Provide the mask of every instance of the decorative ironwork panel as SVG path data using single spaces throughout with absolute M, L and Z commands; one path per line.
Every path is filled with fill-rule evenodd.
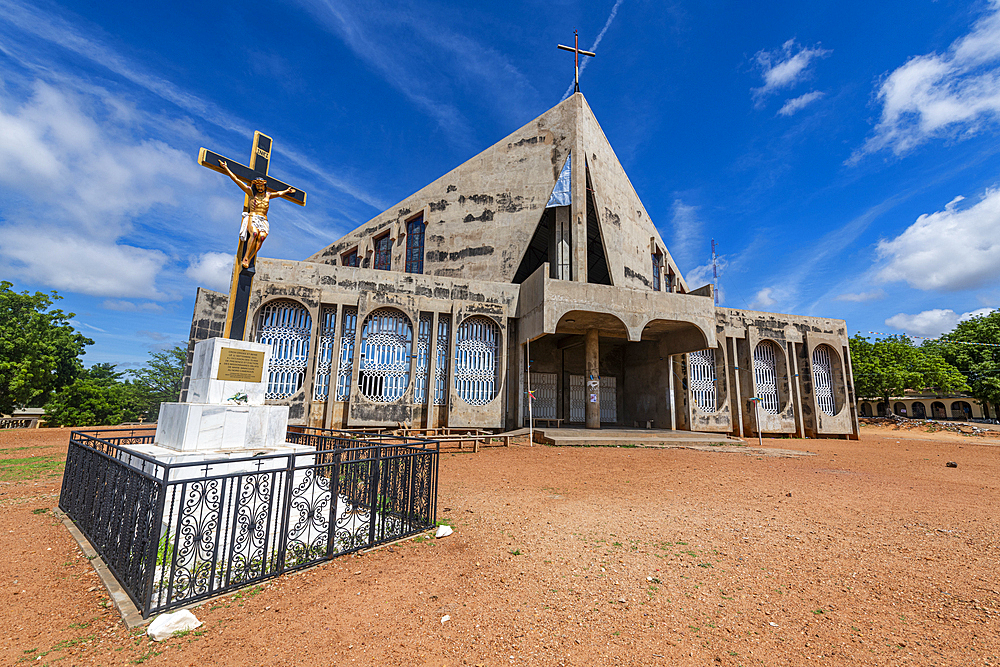
M 448 370 L 449 348 L 450 342 L 449 337 L 450 321 L 447 316 L 439 315 L 436 345 L 434 401 L 434 405 L 447 405 L 447 400 L 449 380 Z
M 272 346 L 272 353 L 268 368 L 268 384 L 265 399 L 279 399 L 288 398 L 301 388 L 308 363 L 311 327 L 311 317 L 305 307 L 293 301 L 282 300 L 269 303 L 262 309 L 259 322 L 257 342 Z
M 833 390 L 833 369 L 829 346 L 821 345 L 814 350 L 812 358 L 814 389 L 819 408 L 828 415 L 833 416 L 836 412 L 836 405 Z
M 314 388 L 314 400 L 326 400 L 329 394 L 329 390 L 333 363 L 333 350 L 335 335 L 336 307 L 324 307 L 321 312 L 321 326 L 319 338 L 319 348 L 316 361 Z
M 702 410 L 712 414 L 718 410 L 717 401 L 717 379 L 715 357 L 715 352 L 712 348 L 689 353 L 688 358 L 688 385 L 695 403 Z
M 580 375 L 570 375 L 570 423 L 585 423 L 585 383 L 584 376 Z
M 429 375 L 430 359 L 430 343 L 433 320 L 431 313 L 422 313 L 419 318 L 414 385 L 414 395 L 413 402 L 417 404 L 425 404 L 427 397 L 427 384 Z
M 408 273 L 414 273 L 421 274 L 423 271 L 424 247 L 424 236 L 425 228 L 422 214 L 421 216 L 407 223 L 406 257 L 405 264 L 405 271 Z
M 469 405 L 482 406 L 487 404 L 495 398 L 499 384 L 500 331 L 498 326 L 492 321 L 484 317 L 476 316 L 465 320 L 458 328 L 456 340 L 455 371 L 455 384 L 458 395 Z
M 384 308 L 372 312 L 366 319 L 362 328 L 361 353 L 358 382 L 361 393 L 372 401 L 386 403 L 398 400 L 402 397 L 409 383 L 413 331 L 409 320 L 402 312 L 392 309 Z
M 389 234 L 386 234 L 374 241 L 374 269 L 387 270 L 391 270 L 391 254 L 392 240 Z
M 349 400 L 351 389 L 351 377 L 353 369 L 354 350 L 357 321 L 357 308 L 352 307 L 348 308 L 344 307 L 342 315 L 343 319 L 337 376 L 336 400 L 345 401 Z
M 603 423 L 613 423 L 617 422 L 617 406 L 616 377 L 612 376 L 602 376 L 600 379 L 600 421 Z
M 531 389 L 535 397 L 532 403 L 532 414 L 534 418 L 543 419 L 557 419 L 557 387 L 558 375 L 554 373 L 531 373 L 530 377 Z
M 316 453 L 236 458 L 164 465 L 140 453 L 119 447 L 121 443 L 150 444 L 154 429 L 137 436 L 133 432 L 114 437 L 100 430 L 101 438 L 79 432 L 72 433 L 59 505 L 91 542 L 145 617 L 195 602 L 328 559 L 340 553 L 366 548 L 423 531 L 435 525 L 438 453 L 436 443 L 403 439 L 389 444 L 371 444 L 353 439 L 356 435 L 301 428 L 286 435 L 291 442 L 312 447 Z
M 757 392 L 756 396 L 759 400 L 763 410 L 770 414 L 779 414 L 779 400 L 777 390 L 776 363 L 776 356 L 777 352 L 774 344 L 769 341 L 760 341 L 754 351 L 754 377 Z

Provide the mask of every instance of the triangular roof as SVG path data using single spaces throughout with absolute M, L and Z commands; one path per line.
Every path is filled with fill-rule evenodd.
M 572 155 L 572 216 L 574 235 L 574 279 L 586 280 L 588 202 L 593 233 L 595 215 L 610 282 L 616 286 L 649 290 L 652 282 L 652 253 L 658 251 L 663 254 L 664 272 L 672 271 L 687 292 L 683 279 L 583 95 L 577 93 L 474 157 L 315 254 L 307 261 L 339 263 L 341 255 L 357 247 L 361 258 L 371 252 L 373 240 L 388 231 L 393 240 L 393 268 L 403 268 L 405 223 L 422 212 L 426 223 L 424 273 L 512 283 L 531 242 L 567 158 Z

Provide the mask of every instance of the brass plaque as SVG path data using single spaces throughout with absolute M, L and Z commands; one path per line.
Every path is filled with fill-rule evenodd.
M 263 366 L 265 353 L 261 351 L 244 350 L 233 348 L 221 348 L 217 379 L 229 381 L 260 382 L 262 378 Z

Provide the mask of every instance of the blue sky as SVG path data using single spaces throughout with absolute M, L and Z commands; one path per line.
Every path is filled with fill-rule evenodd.
M 598 51 L 582 74 L 582 90 L 691 286 L 710 281 L 710 239 L 719 242 L 723 303 L 728 306 L 847 319 L 850 330 L 937 335 L 965 316 L 1000 305 L 1000 0 L 878 2 L 674 2 L 627 0 L 479 3 L 369 3 L 305 0 L 282 3 L 0 2 L 0 277 L 21 290 L 58 290 L 78 329 L 95 340 L 85 361 L 141 365 L 150 351 L 186 342 L 196 285 L 225 290 L 243 196 L 228 179 L 195 164 L 200 145 L 246 163 L 255 128 L 274 137 L 271 174 L 309 192 L 308 207 L 274 204 L 265 256 L 300 260 L 482 150 L 562 100 L 572 86 L 572 55 L 555 49 L 580 29 L 582 48 Z

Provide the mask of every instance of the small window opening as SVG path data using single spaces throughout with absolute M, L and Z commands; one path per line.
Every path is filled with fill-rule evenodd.
M 391 270 L 391 249 L 392 243 L 389 234 L 387 233 L 374 240 L 374 268 L 380 270 Z
M 357 267 L 359 266 L 358 250 L 359 249 L 355 248 L 341 256 L 341 260 L 342 266 Z
M 422 274 L 423 270 L 424 242 L 424 225 L 423 216 L 420 215 L 407 223 L 407 229 L 405 271 L 408 273 Z
M 657 248 L 652 254 L 653 279 L 652 286 L 654 291 L 661 291 L 661 276 L 662 254 Z

